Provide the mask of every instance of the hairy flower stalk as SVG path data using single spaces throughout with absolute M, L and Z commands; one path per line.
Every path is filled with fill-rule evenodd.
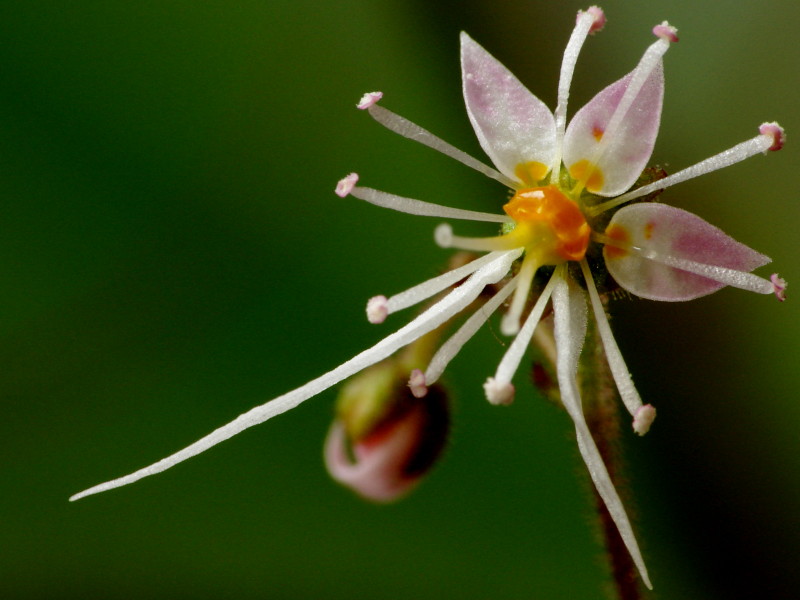
M 578 365 L 586 334 L 589 306 L 617 389 L 637 434 L 647 433 L 656 411 L 642 402 L 612 334 L 600 297 L 616 285 L 639 297 L 665 301 L 687 301 L 731 286 L 784 299 L 786 283 L 776 275 L 767 280 L 750 272 L 770 261 L 690 212 L 649 201 L 652 194 L 686 180 L 782 147 L 785 133 L 776 123 L 763 123 L 753 138 L 667 177 L 632 189 L 649 161 L 659 128 L 664 86 L 662 57 L 677 39 L 677 30 L 665 22 L 652 28 L 656 38 L 631 72 L 602 90 L 567 122 L 569 92 L 576 59 L 588 35 L 600 30 L 606 22 L 603 12 L 596 6 L 580 13 L 565 51 L 554 113 L 468 35 L 461 33 L 463 92 L 470 123 L 494 168 L 476 160 L 421 127 L 379 105 L 381 92 L 366 93 L 357 106 L 390 130 L 446 154 L 511 189 L 512 197 L 503 207 L 503 214 L 468 211 L 408 198 L 358 185 L 359 176 L 353 172 L 338 183 L 336 193 L 402 212 L 443 219 L 480 221 L 501 226 L 499 234 L 479 239 L 457 236 L 450 225 L 439 225 L 434 235 L 439 246 L 486 253 L 473 261 L 395 295 L 372 297 L 367 306 L 368 320 L 379 324 L 396 312 L 436 296 L 461 282 L 409 323 L 360 354 L 318 378 L 244 414 L 177 453 L 129 475 L 96 486 L 73 496 L 73 500 L 130 483 L 164 470 L 285 411 L 345 379 L 385 359 L 469 308 L 487 289 L 495 294 L 466 319 L 410 381 L 416 396 L 424 396 L 467 341 L 502 306 L 508 304 L 500 330 L 514 339 L 483 389 L 492 404 L 510 404 L 515 394 L 513 379 L 545 311 L 552 310 L 556 374 L 562 404 L 573 421 L 579 449 L 595 487 L 644 583 L 652 587 L 630 521 L 591 433 L 579 390 Z
M 620 493 L 623 501 L 628 502 L 629 498 L 621 441 L 621 420 L 617 405 L 613 379 L 609 369 L 602 341 L 599 337 L 596 323 L 589 322 L 585 350 L 582 355 L 579 371 L 579 382 L 588 426 L 609 474 L 609 478 Z M 594 492 L 594 502 L 598 517 L 599 534 L 602 538 L 607 557 L 610 574 L 619 600 L 637 600 L 642 597 L 639 581 L 636 575 L 636 566 L 627 550 L 611 515 L 599 494 Z

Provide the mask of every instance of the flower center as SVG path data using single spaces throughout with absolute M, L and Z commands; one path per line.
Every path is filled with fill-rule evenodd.
M 576 202 L 570 199 L 555 184 L 542 187 L 526 188 L 517 191 L 510 201 L 503 207 L 506 213 L 518 224 L 510 235 L 517 237 L 527 254 L 535 254 L 539 265 L 551 265 L 580 260 L 584 257 L 589 241 L 591 230 Z

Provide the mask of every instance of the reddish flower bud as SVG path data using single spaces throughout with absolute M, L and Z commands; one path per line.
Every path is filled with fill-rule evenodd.
M 431 386 L 423 398 L 415 398 L 407 384 L 407 375 L 390 361 L 365 372 L 353 380 L 343 389 L 339 399 L 338 416 L 332 425 L 325 443 L 324 457 L 329 472 L 334 479 L 366 499 L 378 502 L 389 502 L 398 499 L 411 491 L 431 468 L 442 452 L 448 435 L 450 419 L 448 402 L 444 390 L 438 385 Z M 392 372 L 396 375 L 392 386 L 386 387 L 386 375 Z

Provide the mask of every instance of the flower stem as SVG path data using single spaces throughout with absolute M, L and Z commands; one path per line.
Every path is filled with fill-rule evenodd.
M 592 321 L 590 320 L 584 352 L 581 358 L 581 382 L 583 402 L 588 425 L 613 483 L 626 506 L 630 507 L 627 480 L 624 475 L 624 463 L 620 441 L 620 421 L 617 394 L 604 352 L 601 340 Z M 612 518 L 599 494 L 592 488 L 594 503 L 597 513 L 607 559 L 615 590 L 614 597 L 620 600 L 640 600 L 642 596 L 641 585 L 636 568 Z

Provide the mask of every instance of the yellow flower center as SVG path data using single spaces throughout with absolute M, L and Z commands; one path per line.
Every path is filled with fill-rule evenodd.
M 570 199 L 555 184 L 542 187 L 525 188 L 517 191 L 510 201 L 504 206 L 504 210 L 516 223 L 516 228 L 509 235 L 517 239 L 526 250 L 526 254 L 534 255 L 539 265 L 554 265 L 569 261 L 581 260 L 584 256 L 589 242 L 591 230 L 576 202 Z
M 573 164 L 569 169 L 569 173 L 572 178 L 578 182 L 578 190 L 584 187 L 591 193 L 596 193 L 603 189 L 604 179 L 602 172 L 598 166 L 585 159 L 583 159 Z

